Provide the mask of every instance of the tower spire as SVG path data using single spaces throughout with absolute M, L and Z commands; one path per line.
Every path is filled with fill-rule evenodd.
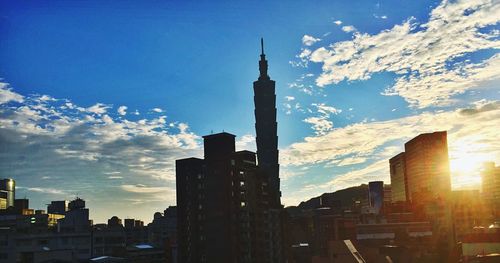
M 259 80 L 262 79 L 269 79 L 269 77 L 267 73 L 268 69 L 268 65 L 267 61 L 265 57 L 264 50 L 264 45 L 263 38 L 261 38 L 261 52 L 259 64 L 259 69 L 260 73 Z
M 261 55 L 265 55 L 264 52 L 264 42 L 262 36 L 261 38 Z

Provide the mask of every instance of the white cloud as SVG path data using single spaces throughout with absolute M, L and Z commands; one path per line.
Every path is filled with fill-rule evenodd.
M 330 119 L 331 114 L 337 115 L 343 111 L 327 105 L 323 103 L 314 103 L 310 105 L 315 106 L 318 116 L 314 116 L 304 119 L 304 122 L 311 124 L 311 128 L 314 130 L 317 135 L 323 135 L 332 130 L 333 128 L 333 123 Z
M 254 151 L 256 150 L 255 137 L 256 136 L 249 134 L 247 134 L 240 137 L 237 137 L 236 143 L 235 143 L 237 152 L 238 151 L 243 150 L 247 150 Z
M 295 100 L 295 97 L 291 96 L 285 96 L 285 100 L 287 101 L 291 101 Z
M 127 114 L 127 112 L 126 112 L 128 107 L 126 106 L 120 106 L 117 111 L 119 115 L 122 115 L 123 116 Z
M 337 25 L 341 25 L 342 23 L 342 21 L 338 20 L 334 21 L 333 23 Z
M 347 33 L 351 32 L 356 31 L 356 28 L 355 27 L 351 25 L 346 25 L 348 26 L 344 26 L 340 29 L 343 29 L 341 30 Z
M 0 171 L 7 171 L 18 183 L 22 192 L 29 192 L 38 198 L 43 197 L 42 191 L 69 196 L 78 193 L 89 193 L 86 200 L 104 198 L 110 194 L 124 196 L 123 189 L 117 184 L 136 185 L 146 181 L 151 182 L 154 186 L 171 188 L 175 181 L 175 160 L 192 156 L 202 156 L 202 151 L 199 136 L 190 131 L 189 124 L 175 121 L 173 126 L 167 125 L 165 116 L 157 116 L 134 121 L 107 114 L 108 105 L 99 103 L 87 109 L 80 107 L 69 100 L 59 99 L 40 99 L 39 95 L 22 96 L 9 89 L 11 98 L 17 98 L 19 105 L 12 103 L 0 105 L 0 156 Z M 166 199 L 172 205 L 176 196 L 171 191 L 151 196 L 144 200 L 164 200 L 155 203 L 155 207 L 139 208 L 143 213 L 150 209 L 151 214 L 159 209 L 164 209 Z M 50 183 L 55 180 L 41 180 L 37 178 L 47 178 L 57 178 L 59 190 L 64 188 L 66 192 L 52 189 Z M 130 193 L 134 190 L 127 185 L 125 189 Z M 141 188 L 135 191 L 154 191 Z M 95 212 L 102 216 L 106 213 Z M 107 209 L 116 209 L 105 205 Z M 33 170 L 37 173 L 35 180 Z
M 42 187 L 44 188 L 36 187 L 29 187 L 17 186 L 16 184 L 16 188 L 23 189 L 28 190 L 26 191 L 37 192 L 46 194 L 63 195 L 67 195 L 66 191 L 61 190 L 52 188 Z
M 9 87 L 7 83 L 1 83 L 0 81 L 0 105 L 7 103 L 12 101 L 21 103 L 24 101 L 24 97 L 21 95 L 12 91 Z
M 96 103 L 96 104 L 90 107 L 86 108 L 86 111 L 92 113 L 100 115 L 106 113 L 109 108 L 111 108 L 110 106 L 100 103 Z
M 500 126 L 500 101 L 481 101 L 468 108 L 445 111 L 425 112 L 420 114 L 387 121 L 365 122 L 352 124 L 345 127 L 333 129 L 328 132 L 305 138 L 302 142 L 295 143 L 282 150 L 280 163 L 285 167 L 293 167 L 307 165 L 315 165 L 334 166 L 365 162 L 370 165 L 334 178 L 330 185 L 342 188 L 363 183 L 375 178 L 387 180 L 389 174 L 387 165 L 388 159 L 403 149 L 404 143 L 419 134 L 441 130 L 448 130 L 448 142 L 453 186 L 458 184 L 464 179 L 460 172 L 460 167 L 464 161 L 479 170 L 479 166 L 485 161 L 494 161 L 500 164 L 500 143 L 497 137 L 497 131 Z M 468 174 L 467 178 L 475 179 Z M 398 146 L 385 146 L 389 144 Z
M 420 108 L 447 105 L 453 101 L 451 97 L 471 89 L 480 87 L 483 82 L 498 79 L 499 56 L 497 55 L 480 62 L 473 62 L 466 59 L 465 55 L 483 50 L 500 48 L 499 31 L 487 27 L 495 25 L 500 21 L 500 4 L 487 0 L 463 1 L 444 1 L 431 11 L 428 22 L 420 25 L 412 18 L 387 30 L 372 35 L 364 33 L 356 32 L 352 40 L 339 42 L 314 50 L 308 57 L 310 61 L 323 64 L 322 73 L 316 80 L 316 84 L 321 87 L 345 80 L 367 80 L 376 72 L 390 72 L 396 75 L 396 83 L 383 94 L 389 95 L 399 95 L 409 102 L 411 106 Z
M 160 108 L 153 108 L 152 111 L 157 113 L 161 113 L 164 111 Z
M 304 35 L 302 39 L 302 43 L 306 46 L 311 46 L 322 39 L 319 38 L 316 38 L 312 36 L 308 35 Z

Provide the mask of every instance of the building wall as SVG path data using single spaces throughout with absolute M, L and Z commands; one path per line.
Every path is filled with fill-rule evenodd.
M 391 202 L 405 202 L 408 200 L 407 193 L 408 193 L 407 188 L 406 177 L 405 158 L 405 154 L 404 152 L 395 156 L 389 160 L 390 166 L 390 173 L 392 193 L 392 198 Z
M 445 132 L 438 132 L 422 134 L 414 138 L 405 144 L 405 160 L 408 189 L 408 196 L 410 201 L 415 202 L 425 201 L 424 199 L 442 198 L 447 199 L 451 191 L 451 184 L 447 142 L 447 133 Z

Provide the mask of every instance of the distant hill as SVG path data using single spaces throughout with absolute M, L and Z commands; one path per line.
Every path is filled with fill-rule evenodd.
M 350 207 L 353 201 L 367 199 L 368 197 L 368 184 L 362 184 L 362 185 L 339 190 L 335 192 L 331 193 L 325 193 L 320 196 L 312 198 L 306 201 L 301 202 L 297 207 L 287 207 L 287 210 L 294 210 L 298 209 L 305 210 L 318 208 L 324 206 L 333 206 Z M 322 206 L 320 200 L 322 200 Z

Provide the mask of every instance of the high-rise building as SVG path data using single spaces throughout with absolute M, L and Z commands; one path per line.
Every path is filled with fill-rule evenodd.
M 6 198 L 6 208 L 10 207 L 14 207 L 15 195 L 15 180 L 11 179 L 1 179 L 0 182 L 0 191 L 5 193 Z
M 408 193 L 406 178 L 405 157 L 405 153 L 403 152 L 393 157 L 389 160 L 390 166 L 391 190 L 392 198 L 391 202 L 405 202 L 409 200 Z
M 264 241 L 264 223 L 261 219 L 265 214 L 264 208 L 269 202 L 266 183 L 257 171 L 255 153 L 244 151 L 235 152 L 235 136 L 228 133 L 221 133 L 204 136 L 205 159 L 189 158 L 176 161 L 176 168 L 179 259 L 180 262 L 267 262 L 258 258 L 263 257 Z
M 254 82 L 257 154 L 249 151 L 235 151 L 235 136 L 226 132 L 204 136 L 204 159 L 189 158 L 176 161 L 177 207 L 178 229 L 178 247 L 179 262 L 282 262 L 283 258 L 282 239 L 282 208 L 280 200 L 276 113 L 275 98 L 275 82 L 270 79 L 267 73 L 267 63 L 263 50 L 263 44 L 261 40 L 262 50 L 259 65 L 260 75 L 258 80 Z
M 266 246 L 265 255 L 266 262 L 281 262 L 285 259 L 283 245 L 284 241 L 283 224 L 283 208 L 280 200 L 281 196 L 279 172 L 279 161 L 276 107 L 275 81 L 270 79 L 268 72 L 268 63 L 265 56 L 263 39 L 261 39 L 261 52 L 259 64 L 259 75 L 258 80 L 253 83 L 255 111 L 255 121 L 257 152 L 258 165 L 265 178 L 264 180 L 267 185 L 267 192 L 270 199 L 264 219 L 264 225 L 268 227 L 265 230 L 268 236 L 268 242 Z
M 498 220 L 500 217 L 500 167 L 496 166 L 494 162 L 486 162 L 481 172 L 482 180 L 482 194 L 485 200 L 493 215 L 493 219 Z
M 405 143 L 405 165 L 407 188 L 408 191 L 407 196 L 409 200 L 414 203 L 423 202 L 427 200 L 433 200 L 437 198 L 443 200 L 449 199 L 451 191 L 451 183 L 448 154 L 447 139 L 447 131 L 437 132 L 422 134 Z
M 255 122 L 258 164 L 261 170 L 266 173 L 269 178 L 270 194 L 272 197 L 272 202 L 271 206 L 279 207 L 281 205 L 280 200 L 281 193 L 280 190 L 279 167 L 278 158 L 279 153 L 278 148 L 276 109 L 275 81 L 270 79 L 268 72 L 268 63 L 265 57 L 264 50 L 263 39 L 261 39 L 261 52 L 259 64 L 259 70 L 260 74 L 257 81 L 253 82 L 255 110 Z
M 413 211 L 420 217 L 424 217 L 431 222 L 436 240 L 442 244 L 446 244 L 450 247 L 454 245 L 455 239 L 452 217 L 451 190 L 451 183 L 448 154 L 447 139 L 447 131 L 436 132 L 421 134 L 405 143 L 404 162 L 404 172 L 395 172 L 405 175 L 406 193 L 406 200 L 412 207 Z M 401 199 L 403 195 L 399 195 Z

